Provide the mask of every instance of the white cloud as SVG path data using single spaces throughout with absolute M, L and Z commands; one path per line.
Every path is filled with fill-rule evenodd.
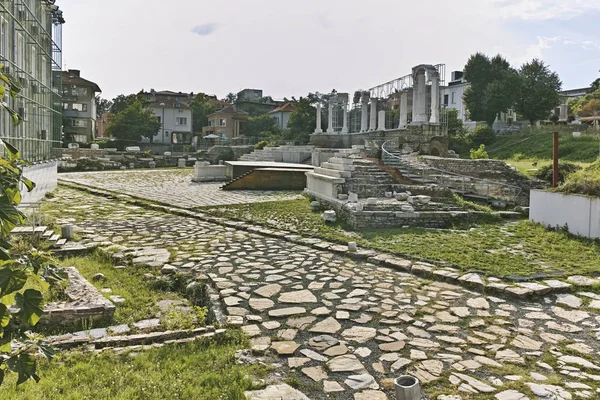
M 492 4 L 500 16 L 507 18 L 516 18 L 528 20 L 570 19 L 591 11 L 600 11 L 600 0 L 492 0 Z
M 200 36 L 207 36 L 213 33 L 216 29 L 218 25 L 214 23 L 206 23 L 204 24 L 198 25 L 194 27 L 191 31 L 196 34 Z

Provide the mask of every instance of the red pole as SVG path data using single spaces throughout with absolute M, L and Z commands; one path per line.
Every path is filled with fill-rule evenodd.
M 555 189 L 558 185 L 559 181 L 559 166 L 558 162 L 559 158 L 558 149 L 558 132 L 554 132 L 553 141 L 553 180 L 552 185 Z

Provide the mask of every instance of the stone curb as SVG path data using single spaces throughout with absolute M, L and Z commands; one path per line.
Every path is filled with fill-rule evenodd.
M 206 214 L 163 205 L 140 197 L 120 194 L 78 183 L 59 179 L 59 184 L 70 188 L 87 192 L 91 194 L 116 199 L 154 210 L 184 217 L 192 218 L 227 227 L 271 237 L 282 239 L 290 242 L 320 250 L 333 252 L 355 260 L 366 260 L 373 263 L 389 267 L 421 277 L 456 284 L 483 293 L 493 293 L 498 295 L 522 298 L 531 298 L 552 293 L 564 293 L 571 292 L 574 287 L 583 287 L 600 284 L 600 279 L 592 279 L 581 276 L 570 276 L 566 279 L 570 284 L 561 280 L 548 278 L 541 283 L 530 281 L 517 283 L 492 277 L 487 278 L 477 273 L 470 272 L 463 274 L 460 269 L 450 266 L 446 263 L 397 254 L 380 252 L 373 249 L 361 249 L 356 252 L 349 252 L 346 245 L 316 238 L 310 238 L 280 230 L 275 230 L 258 225 L 250 225 L 246 222 L 238 220 L 207 216 Z M 413 258 L 414 262 L 406 258 Z
M 145 346 L 159 344 L 182 343 L 192 341 L 198 338 L 209 338 L 224 334 L 227 329 L 217 329 L 213 326 L 207 326 L 190 330 L 184 330 L 155 332 L 144 334 L 137 334 L 122 336 L 108 336 L 98 339 L 94 339 L 88 336 L 77 336 L 65 340 L 52 342 L 53 346 L 60 349 L 71 349 L 85 344 L 91 352 L 91 350 L 126 348 L 134 346 Z

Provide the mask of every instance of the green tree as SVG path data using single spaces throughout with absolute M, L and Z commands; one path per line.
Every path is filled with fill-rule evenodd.
M 535 59 L 528 63 L 526 63 L 520 68 L 519 73 L 521 80 L 521 87 L 519 91 L 519 95 L 515 104 L 516 111 L 529 120 L 533 127 L 536 121 L 548 119 L 551 111 L 560 104 L 559 93 L 562 84 L 557 73 L 550 71 L 547 65 L 542 61 Z
M 222 100 L 228 102 L 232 104 L 234 104 L 237 100 L 237 95 L 234 93 L 231 92 L 227 94 L 227 96 Z
M 161 124 L 151 110 L 144 108 L 144 106 L 140 101 L 135 101 L 124 109 L 111 117 L 107 128 L 107 132 L 114 137 L 128 144 L 134 144 L 140 142 L 142 137 L 146 137 L 153 141 L 153 136 L 159 131 Z
M 590 116 L 586 114 L 591 110 L 593 111 L 593 107 L 586 107 L 588 103 L 592 102 L 594 100 L 600 100 L 600 89 L 596 90 L 596 91 L 589 93 L 580 99 L 576 100 L 572 105 L 571 111 L 574 116 Z
M 470 152 L 470 158 L 473 159 L 487 159 L 490 157 L 485 149 L 485 145 L 481 144 L 478 149 L 471 149 Z
M 18 373 L 17 386 L 31 379 L 38 381 L 36 359 L 38 355 L 50 358 L 54 355 L 53 349 L 39 337 L 31 334 L 28 330 L 37 324 L 43 312 L 43 296 L 40 290 L 32 288 L 24 289 L 27 284 L 45 289 L 49 289 L 49 282 L 55 282 L 61 279 L 56 270 L 50 257 L 33 250 L 25 254 L 14 254 L 9 240 L 10 233 L 15 226 L 27 222 L 24 214 L 17 208 L 21 201 L 21 184 L 30 192 L 34 187 L 34 183 L 24 177 L 22 167 L 29 164 L 22 159 L 18 150 L 8 143 L 0 140 L 0 148 L 6 156 L 0 157 L 0 366 L 0 386 L 7 373 Z M 5 97 L 7 86 L 11 97 L 15 97 L 22 89 L 13 77 L 0 73 L 0 100 Z M 23 122 L 22 118 L 2 100 L 2 105 L 12 118 L 15 126 Z M 17 312 L 13 313 L 9 308 L 17 307 Z
M 149 103 L 145 97 L 141 92 L 137 94 L 124 95 L 120 95 L 113 99 L 112 103 L 110 107 L 110 112 L 113 114 L 117 114 L 123 111 L 134 102 L 140 102 L 144 106 Z
M 208 126 L 208 115 L 212 114 L 215 110 L 214 105 L 210 102 L 210 98 L 206 94 L 202 93 L 198 93 L 194 98 L 190 104 L 190 107 L 192 111 L 192 128 L 193 132 L 197 133 L 201 132 L 203 127 Z
M 304 98 L 302 97 L 297 101 L 295 110 L 291 114 L 287 125 L 288 129 L 284 134 L 284 139 L 297 141 L 304 144 L 309 143 L 310 134 L 314 131 L 316 124 L 316 109 L 313 105 L 310 96 Z
M 598 90 L 600 90 L 600 78 L 597 78 L 590 86 L 590 92 L 594 92 Z
M 281 136 L 281 131 L 280 127 L 276 123 L 274 118 L 266 114 L 254 117 L 249 117 L 248 122 L 246 126 L 246 135 L 252 137 L 259 137 L 265 139 L 275 139 Z
M 466 90 L 463 99 L 472 120 L 479 121 L 486 121 L 491 128 L 499 112 L 507 112 L 514 104 L 517 98 L 520 85 L 519 75 L 502 56 L 498 55 L 491 59 L 482 53 L 477 53 L 469 58 L 464 70 L 464 77 L 471 84 Z
M 96 104 L 96 115 L 98 119 L 102 114 L 103 114 L 110 111 L 110 110 L 112 106 L 113 102 L 107 99 L 104 99 L 99 96 L 96 96 L 95 100 Z

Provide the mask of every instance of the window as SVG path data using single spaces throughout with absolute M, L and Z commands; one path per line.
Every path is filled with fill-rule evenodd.
M 21 69 L 23 68 L 24 58 L 24 40 L 22 35 L 21 34 L 17 34 L 17 40 L 16 49 L 17 57 L 16 61 L 17 67 Z
M 220 118 L 219 121 L 219 126 L 224 127 L 226 126 L 226 119 L 222 118 Z
M 209 120 L 208 122 L 208 126 L 210 127 L 214 126 L 214 122 L 213 120 Z
M 456 92 L 452 92 L 451 95 L 451 102 L 452 104 L 456 104 Z
M 37 67 L 36 62 L 36 48 L 33 46 L 31 46 L 31 53 L 30 68 L 29 70 L 30 74 L 34 75 L 36 72 Z
M 187 118 L 185 117 L 177 117 L 176 120 L 176 125 L 187 125 Z
M 78 87 L 77 90 L 77 95 L 82 96 L 87 96 L 88 92 L 88 88 L 82 87 Z
M 157 116 L 157 120 L 160 124 L 161 122 L 161 116 Z
M 85 128 L 88 126 L 88 122 L 87 120 L 79 119 L 73 119 L 72 122 L 72 126 L 74 127 Z
M 446 107 L 448 104 L 449 96 L 448 94 L 444 94 L 444 103 L 443 103 Z
M 69 104 L 67 103 L 63 103 L 63 110 L 69 110 Z
M 74 103 L 73 105 L 72 103 L 72 109 L 75 111 L 83 112 L 87 112 L 87 104 L 78 103 Z
M 7 45 L 8 35 L 7 31 L 8 25 L 7 21 L 3 18 L 0 18 L 0 56 L 7 58 Z

